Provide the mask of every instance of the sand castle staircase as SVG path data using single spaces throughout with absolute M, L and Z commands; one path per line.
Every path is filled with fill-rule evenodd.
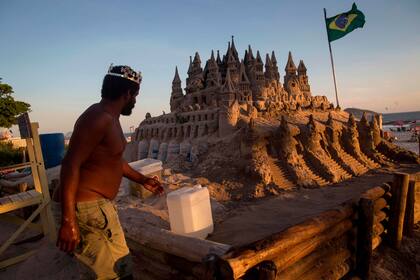
M 369 169 L 369 168 L 362 164 L 352 156 L 343 150 L 344 149 L 340 149 L 337 151 L 343 161 L 343 162 L 352 167 L 356 173 L 356 175 L 360 175 L 366 173 Z
M 329 157 L 325 157 L 324 156 L 323 161 L 338 178 L 339 176 L 339 179 L 340 181 L 348 179 L 352 177 L 352 175 L 343 168 L 338 162 L 333 159 Z
M 292 177 L 287 170 L 283 165 L 280 160 L 272 158 L 271 156 L 268 156 L 269 160 L 269 165 L 271 170 L 273 181 L 274 185 L 275 184 L 282 189 L 290 189 L 296 186 L 296 185 L 293 180 Z
M 50 206 L 50 197 L 48 185 L 40 143 L 38 132 L 38 123 L 30 123 L 29 118 L 27 114 L 22 114 L 18 119 L 21 138 L 26 140 L 27 151 L 29 158 L 29 162 L 1 168 L 0 171 L 6 172 L 19 170 L 27 167 L 31 167 L 32 174 L 34 181 L 34 185 L 35 189 L 3 197 L 0 198 L 0 220 L 8 221 L 18 224 L 18 228 L 4 243 L 0 244 L 0 269 L 4 268 L 24 260 L 34 254 L 37 250 L 32 250 L 17 256 L 11 257 L 4 257 L 6 251 L 15 241 L 24 230 L 28 228 L 34 228 L 40 230 L 44 236 L 48 236 L 50 242 L 56 242 L 56 230 Z M 26 220 L 15 215 L 11 215 L 10 212 L 29 206 L 38 206 Z M 37 224 L 31 222 L 40 214 L 41 225 Z
M 381 165 L 362 152 L 360 152 L 361 154 L 361 160 L 367 163 L 368 166 L 372 169 L 380 168 L 381 166 Z
M 316 174 L 315 173 L 309 166 L 302 155 L 300 155 L 300 161 L 299 159 L 300 166 L 303 170 L 306 176 L 314 181 L 315 181 L 318 186 L 324 186 L 331 183 L 328 180 Z

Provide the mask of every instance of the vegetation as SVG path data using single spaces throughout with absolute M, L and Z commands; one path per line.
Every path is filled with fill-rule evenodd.
M 30 111 L 30 104 L 20 101 L 15 100 L 12 95 L 14 92 L 12 86 L 1 82 L 1 77 L 0 80 L 0 127 L 10 128 L 15 122 L 16 117 L 21 114 Z
M 13 145 L 11 142 L 1 141 L 0 144 L 0 166 L 7 166 L 20 163 L 23 161 L 23 154 L 25 149 L 24 148 L 20 148 L 18 149 L 13 147 Z

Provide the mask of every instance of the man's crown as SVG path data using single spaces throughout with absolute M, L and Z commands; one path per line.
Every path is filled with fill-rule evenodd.
M 130 80 L 138 84 L 140 84 L 142 80 L 142 76 L 140 71 L 136 72 L 131 67 L 123 65 L 117 66 L 113 66 L 115 65 L 111 64 L 108 71 L 107 75 L 116 76 Z

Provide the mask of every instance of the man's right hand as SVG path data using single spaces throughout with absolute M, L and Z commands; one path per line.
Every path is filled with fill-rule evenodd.
M 61 227 L 59 231 L 57 242 L 56 244 L 59 249 L 63 251 L 68 253 L 73 252 L 80 241 L 80 237 L 79 228 L 76 222 L 64 222 Z

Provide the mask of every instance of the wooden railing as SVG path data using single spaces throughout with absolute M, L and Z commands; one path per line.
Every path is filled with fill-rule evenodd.
M 151 233 L 146 229 L 128 234 L 134 257 L 138 259 L 138 265 L 142 267 L 142 276 L 148 274 L 147 279 L 274 279 L 340 279 L 344 277 L 356 277 L 360 279 L 369 279 L 372 265 L 372 252 L 382 245 L 398 248 L 404 235 L 410 235 L 415 221 L 414 214 L 416 189 L 420 181 L 420 175 L 414 176 L 409 183 L 409 174 L 395 173 L 393 182 L 388 182 L 368 190 L 362 194 L 359 199 L 348 201 L 331 210 L 326 211 L 305 221 L 263 239 L 241 247 L 231 247 L 206 241 L 177 236 L 164 230 L 158 233 Z M 139 235 L 141 242 L 135 241 Z M 170 240 L 171 244 L 164 240 Z

